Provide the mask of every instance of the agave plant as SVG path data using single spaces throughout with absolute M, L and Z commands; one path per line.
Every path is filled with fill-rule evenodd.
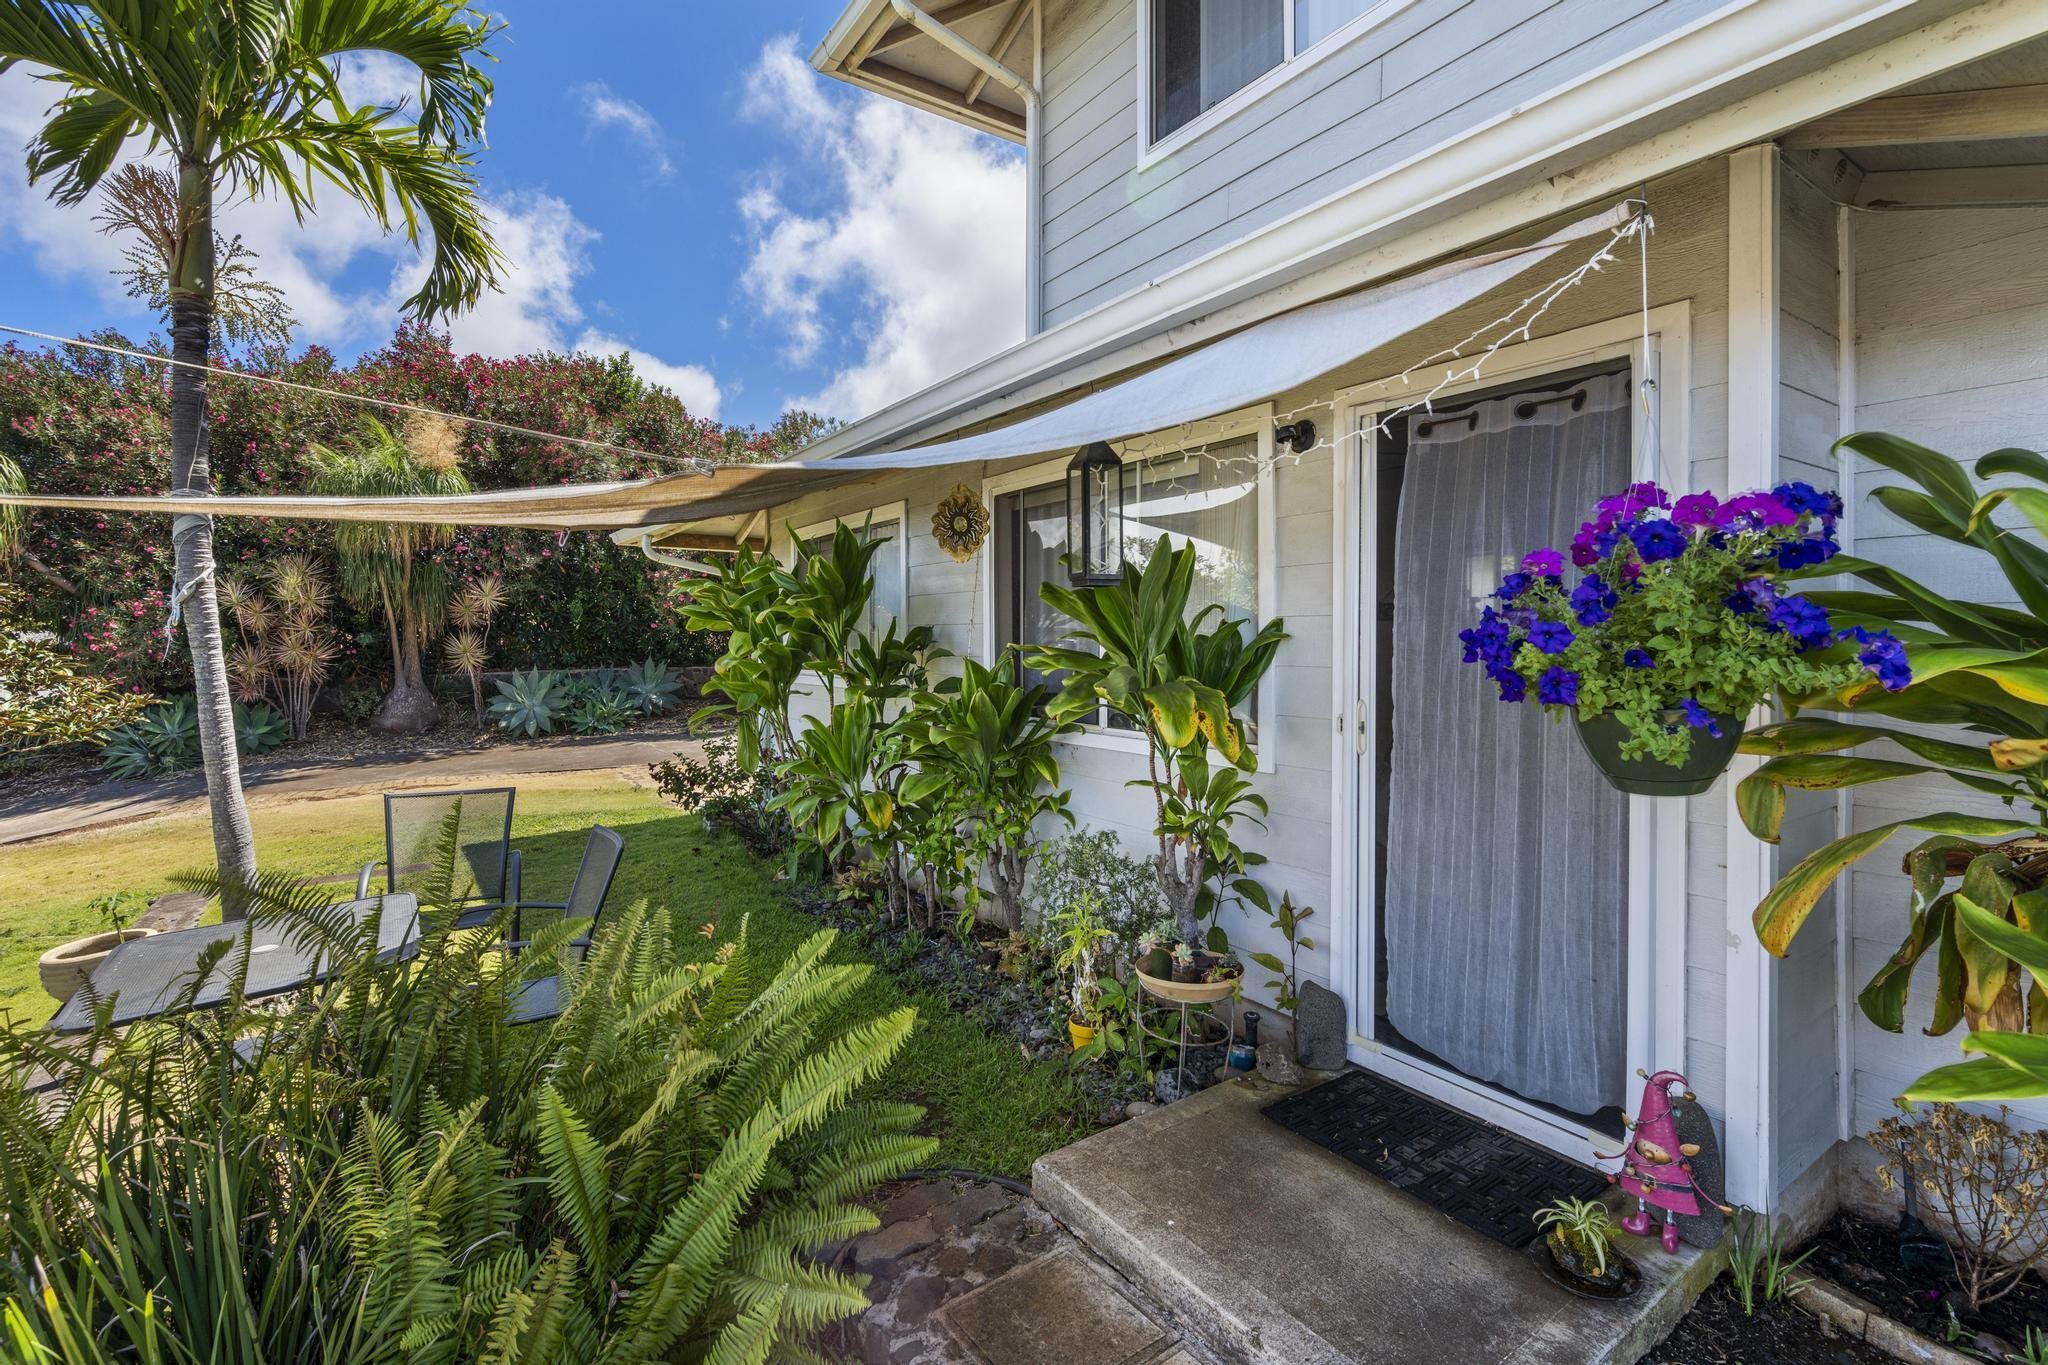
M 571 727 L 580 735 L 603 735 L 617 733 L 630 727 L 641 711 L 622 687 L 602 681 L 594 681 L 576 690 L 568 715 Z
M 136 778 L 163 775 L 186 770 L 199 763 L 198 721 L 195 705 L 188 694 L 152 705 L 134 721 L 111 732 L 101 752 L 102 763 L 117 777 Z
M 1875 490 L 1878 503 L 1916 528 L 1989 557 L 2022 605 L 2016 608 L 1956 600 L 1880 563 L 1843 556 L 1826 567 L 1862 580 L 1862 590 L 1810 593 L 1846 632 L 1888 630 L 1907 645 L 1913 681 L 1895 693 L 1869 680 L 1835 695 L 1789 699 L 1793 706 L 1844 711 L 1850 719 L 1799 716 L 1749 735 L 1743 748 L 1772 756 L 1737 787 L 1738 807 L 1752 833 L 1776 842 L 1790 789 L 1828 791 L 1905 779 L 1932 780 L 1973 796 L 1995 798 L 2011 815 L 1934 809 L 1846 835 L 1819 848 L 1787 872 L 1755 911 L 1755 927 L 1765 948 L 1782 956 L 1819 899 L 1844 871 L 1905 829 L 1929 835 L 1904 856 L 1913 889 L 1902 944 L 1858 996 L 1863 1013 L 1880 1027 L 1901 1032 L 1913 968 L 1931 951 L 1939 962 L 1928 1033 L 1942 1034 L 1965 1022 L 1964 1049 L 1982 1057 L 1933 1071 L 1906 1088 L 1904 1099 L 1999 1100 L 2048 1097 L 2048 818 L 2048 550 L 1995 524 L 1991 513 L 2008 502 L 2040 529 L 2048 529 L 2048 459 L 2028 450 L 2000 450 L 1976 462 L 1978 477 L 2010 479 L 2012 486 L 1981 490 L 1956 460 L 1892 435 L 1858 434 L 1840 444 L 1912 481 Z M 1879 743 L 1893 749 L 1870 757 L 1847 752 Z
M 282 746 L 290 736 L 290 727 L 286 717 L 273 705 L 260 701 L 234 704 L 234 714 L 238 752 L 245 756 L 269 753 Z
M 1116 586 L 1074 589 L 1047 582 L 1040 588 L 1043 601 L 1076 622 L 1077 647 L 1034 647 L 1024 660 L 1030 668 L 1066 674 L 1061 690 L 1048 706 L 1048 715 L 1063 721 L 1093 717 L 1105 703 L 1136 726 L 1148 741 L 1148 784 L 1155 795 L 1158 877 L 1182 942 L 1195 943 L 1201 918 L 1214 914 L 1217 878 L 1233 878 L 1232 889 L 1255 898 L 1263 893 L 1243 873 L 1264 859 L 1237 846 L 1231 832 L 1236 821 L 1264 815 L 1267 803 L 1241 774 L 1257 768 L 1252 745 L 1235 712 L 1248 703 L 1288 634 L 1277 619 L 1247 636 L 1243 623 L 1224 617 L 1220 605 L 1187 610 L 1198 557 L 1192 545 L 1174 546 L 1162 535 L 1144 568 L 1126 564 Z
M 652 714 L 667 710 L 674 706 L 680 693 L 680 678 L 665 662 L 650 658 L 621 671 L 618 681 L 620 687 L 638 711 L 644 714 Z
M 567 681 L 561 673 L 535 669 L 513 674 L 510 678 L 495 683 L 497 694 L 488 709 L 502 730 L 532 737 L 553 733 L 561 722 L 569 704 Z

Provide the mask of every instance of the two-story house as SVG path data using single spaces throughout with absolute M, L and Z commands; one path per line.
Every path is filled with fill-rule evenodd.
M 2048 447 L 2048 4 L 2016 0 L 852 0 L 813 58 L 827 74 L 1022 145 L 1028 173 L 1027 340 L 835 432 L 804 455 L 809 469 L 739 487 L 649 537 L 655 549 L 804 534 L 843 519 L 887 538 L 877 606 L 972 658 L 1061 634 L 1037 593 L 1064 554 L 1064 471 L 1080 447 L 1107 440 L 1123 461 L 1131 544 L 1169 534 L 1198 544 L 1206 598 L 1251 621 L 1284 616 L 1291 637 L 1256 705 L 1265 882 L 1319 909 L 1310 973 L 1347 1002 L 1350 1060 L 1577 1158 L 1611 1147 L 1638 1068 L 1682 1070 L 1723 1129 L 1732 1200 L 1807 1215 L 1831 1205 L 1857 1167 L 1853 1146 L 1912 1076 L 1959 1057 L 1956 1040 L 1872 1028 L 1853 997 L 1898 942 L 1907 906 L 1895 858 L 1862 863 L 1780 962 L 1758 947 L 1750 911 L 1798 849 L 1911 808 L 1907 791 L 1808 802 L 1776 849 L 1744 831 L 1727 780 L 1692 799 L 1623 797 L 1599 785 L 1563 729 L 1488 701 L 1476 670 L 1459 668 L 1454 633 L 1511 558 L 1633 475 L 1679 489 L 1744 490 L 1798 477 L 1844 491 L 1854 545 L 1959 596 L 2006 601 L 2003 582 L 1965 581 L 1960 556 L 1867 500 L 1883 472 L 1831 452 L 1840 434 L 1884 428 L 1969 459 L 1999 446 Z M 1061 745 L 1078 818 L 1146 845 L 1152 814 L 1134 791 L 1139 746 L 1106 719 Z M 988 538 L 962 563 L 933 540 L 934 508 L 961 485 L 989 511 Z M 1590 258 L 1646 204 L 1655 232 L 1621 235 L 1609 262 L 1539 308 L 1524 302 Z M 1459 341 L 1503 317 L 1515 334 L 1471 373 Z M 1261 922 L 1228 925 L 1239 945 L 1273 947 Z M 1428 409 L 1382 420 L 1452 373 Z

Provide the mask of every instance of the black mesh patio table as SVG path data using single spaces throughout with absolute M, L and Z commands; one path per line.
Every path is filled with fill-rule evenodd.
M 207 1009 L 224 1004 L 239 949 L 231 945 L 189 1002 L 183 996 L 205 950 L 217 943 L 235 944 L 250 927 L 245 923 L 203 926 L 131 940 L 116 947 L 91 973 L 91 985 L 101 998 L 114 998 L 112 1023 L 131 1024 L 182 1008 Z M 318 952 L 290 941 L 290 924 L 273 920 L 254 926 L 245 989 L 246 998 L 254 999 L 293 991 L 324 981 L 333 973 L 335 962 L 318 960 Z M 384 908 L 378 923 L 378 961 L 409 960 L 418 950 L 416 897 L 406 892 L 349 902 L 347 909 L 359 925 Z M 59 1033 L 85 1032 L 94 1025 L 91 994 L 81 990 L 64 1005 L 47 1027 Z

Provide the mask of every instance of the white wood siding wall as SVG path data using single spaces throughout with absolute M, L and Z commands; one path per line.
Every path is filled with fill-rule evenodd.
M 1858 215 L 1853 230 L 1856 302 L 1857 427 L 1899 433 L 1968 462 L 2003 445 L 2048 450 L 2048 210 L 2029 208 Z M 1867 499 L 1871 489 L 1898 479 L 1860 459 L 1854 471 L 1856 553 L 1894 565 L 1940 592 L 1962 598 L 2017 606 L 2010 586 L 1983 555 L 1915 531 Z M 1931 1067 L 1960 1060 L 1961 1027 L 1942 1039 L 1923 1036 L 1934 971 L 1931 953 L 1912 983 L 1903 1035 L 1877 1030 L 1855 1010 L 1849 1014 L 1853 1131 L 1860 1136 L 1886 1115 L 1902 1086 Z M 1897 860 L 1918 836 L 1901 836 L 1866 858 L 1848 876 L 1852 985 L 1858 990 L 1895 950 L 1904 924 L 1908 887 Z M 1920 811 L 1948 809 L 2001 813 L 1997 804 L 1936 782 L 1905 781 L 1860 789 L 1849 807 L 1852 828 L 1864 829 Z M 2048 1127 L 2048 1101 L 2013 1105 L 2018 1120 Z
M 1835 202 L 1787 167 L 1779 168 L 1779 247 L 1780 263 L 1777 479 L 1802 479 L 1826 490 L 1842 483 L 1830 450 L 1840 430 L 1838 261 Z M 1771 1033 L 1774 1158 L 1778 1190 L 1785 1190 L 1832 1146 L 1838 1134 L 1838 1059 L 1837 919 L 1832 894 L 1818 905 L 1786 958 L 1779 963 Z M 1839 828 L 1838 802 L 1832 794 L 1792 792 L 1774 865 L 1781 872 L 1835 836 Z M 1732 907 L 1734 932 L 1743 932 L 1741 907 Z
M 1067 0 L 1049 6 L 1045 34 L 1041 150 L 1041 327 L 1053 326 L 1483 122 L 1719 7 L 1721 0 L 1419 0 L 1141 170 L 1138 105 L 1137 0 Z

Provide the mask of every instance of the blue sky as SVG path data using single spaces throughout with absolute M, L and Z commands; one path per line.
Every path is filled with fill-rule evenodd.
M 545 347 L 631 352 L 647 373 L 676 389 L 696 412 L 761 425 L 796 403 L 850 419 L 936 380 L 1022 335 L 1023 172 L 1014 147 L 814 75 L 806 60 L 840 8 L 827 0 L 737 6 L 609 0 L 600 8 L 554 0 L 514 0 L 493 7 L 510 25 L 495 43 L 497 93 L 480 178 L 511 266 L 502 291 L 450 325 L 458 347 L 503 355 Z M 0 322 L 68 334 L 113 325 L 138 335 L 154 326 L 110 276 L 121 245 L 94 232 L 89 209 L 59 210 L 25 184 L 19 151 L 51 93 L 19 71 L 0 77 Z M 259 271 L 282 285 L 301 321 L 300 338 L 352 355 L 388 337 L 417 258 L 331 194 L 303 229 L 276 203 L 230 205 L 222 222 L 262 254 Z M 405 88 L 391 67 L 367 62 L 348 70 L 365 99 Z

